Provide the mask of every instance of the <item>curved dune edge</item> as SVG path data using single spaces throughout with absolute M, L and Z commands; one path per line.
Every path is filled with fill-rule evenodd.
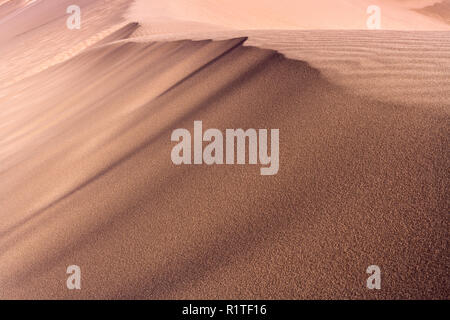
M 75 32 L 64 29 L 65 15 L 47 25 L 38 19 L 34 25 L 45 25 L 45 28 L 34 29 L 20 36 L 0 52 L 10 63 L 0 66 L 0 99 L 10 94 L 9 87 L 19 81 L 37 74 L 46 69 L 68 60 L 80 53 L 99 44 L 106 44 L 120 40 L 137 42 L 170 41 L 186 39 L 199 40 L 209 39 L 220 40 L 241 37 L 248 37 L 247 45 L 276 50 L 289 58 L 306 61 L 322 72 L 327 79 L 349 91 L 381 101 L 435 108 L 449 112 L 450 97 L 447 93 L 450 89 L 450 40 L 448 31 L 430 31 L 426 32 L 327 30 L 317 31 L 259 30 L 223 31 L 220 26 L 206 25 L 197 21 L 187 22 L 173 21 L 167 18 L 148 21 L 144 19 L 139 27 L 136 22 L 130 22 L 140 4 L 146 7 L 150 2 L 146 1 L 114 0 L 108 6 L 99 1 L 83 2 L 83 30 Z M 411 11 L 411 4 L 405 4 L 404 7 L 386 1 L 382 4 L 383 10 L 389 16 L 396 10 L 403 12 Z M 431 6 L 424 6 L 431 1 L 418 1 L 414 9 L 432 13 L 438 8 L 445 7 L 447 2 L 438 3 Z M 51 12 L 57 17 L 70 1 L 65 0 L 45 16 L 51 16 Z M 312 1 L 309 8 L 312 15 L 325 14 Z M 208 10 L 219 10 L 213 4 L 203 0 L 198 0 L 195 5 L 207 4 Z M 33 9 L 38 16 L 41 5 L 33 5 Z M 420 25 L 419 20 L 412 19 L 409 26 Z M 230 3 L 228 11 L 242 4 Z M 155 35 L 160 27 L 163 34 Z M 359 3 L 357 7 L 364 8 L 364 4 Z M 36 38 L 41 40 L 36 45 Z
M 286 299 L 309 298 L 448 298 L 446 259 L 448 243 L 445 170 L 448 166 L 448 114 L 439 108 L 431 109 L 380 102 L 350 94 L 326 80 L 319 71 L 304 62 L 287 59 L 275 51 L 243 46 L 244 38 L 222 41 L 131 42 L 117 43 L 88 51 L 12 86 L 11 98 L 2 102 L 3 125 L 0 129 L 0 206 L 7 214 L 0 220 L 0 298 L 183 298 Z M 192 128 L 193 120 L 203 120 L 204 128 L 279 128 L 281 133 L 281 162 L 279 175 L 261 178 L 257 166 L 174 166 L 170 160 L 170 133 L 177 128 Z M 76 292 L 65 290 L 66 266 L 78 264 L 83 269 L 83 290 Z M 383 269 L 383 290 L 375 292 L 365 289 L 366 267 L 376 263 Z
M 450 41 L 449 32 L 432 31 L 416 32 L 405 31 L 323 30 L 302 31 L 298 30 L 257 30 L 190 32 L 153 35 L 144 27 L 139 27 L 129 38 L 117 40 L 117 43 L 164 41 L 176 41 L 186 39 L 198 41 L 207 39 L 222 40 L 239 37 L 248 37 L 244 45 L 253 46 L 265 49 L 275 50 L 289 58 L 307 62 L 321 72 L 331 82 L 344 88 L 353 94 L 357 94 L 385 102 L 436 108 L 445 112 L 450 112 L 450 73 Z
M 224 2 L 205 0 L 173 0 L 170 5 L 154 0 L 137 0 L 130 5 L 125 16 L 128 21 L 138 21 L 141 26 L 135 33 L 130 41 L 171 41 L 185 39 L 200 40 L 209 39 L 220 40 L 241 37 L 248 37 L 247 45 L 276 50 L 290 58 L 308 62 L 323 73 L 328 80 L 347 89 L 351 93 L 355 93 L 382 101 L 426 107 L 449 111 L 450 97 L 447 93 L 450 89 L 450 27 L 447 18 L 450 0 L 432 1 L 422 0 L 410 1 L 380 0 L 375 3 L 381 10 L 382 31 L 366 31 L 367 7 L 374 4 L 371 0 L 326 0 L 318 2 L 313 0 L 245 1 L 232 0 Z
M 104 46 L 130 42 L 147 43 L 156 41 L 161 42 L 185 40 L 223 40 L 241 37 L 247 38 L 244 45 L 275 50 L 288 58 L 307 62 L 318 70 L 331 82 L 344 88 L 353 94 L 357 94 L 385 102 L 420 106 L 450 112 L 450 73 L 450 40 L 448 32 L 354 31 L 329 30 L 325 31 L 272 31 L 264 30 L 195 32 L 155 35 L 146 34 L 145 28 L 136 23 L 122 22 L 92 36 L 66 51 L 58 54 L 50 59 L 12 77 L 2 83 L 0 98 L 9 92 L 8 87 L 19 81 L 33 76 L 51 67 L 69 60 L 82 52 Z

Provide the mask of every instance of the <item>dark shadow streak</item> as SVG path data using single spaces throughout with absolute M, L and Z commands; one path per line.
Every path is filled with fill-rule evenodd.
M 0 233 L 0 237 L 6 237 L 21 227 L 43 214 L 47 210 L 53 207 L 59 203 L 82 189 L 122 163 L 128 160 L 138 153 L 140 152 L 159 139 L 165 134 L 190 117 L 195 112 L 191 111 L 190 113 L 184 116 L 173 124 L 166 126 L 166 128 L 162 129 L 160 133 L 144 142 L 138 147 L 125 155 L 113 163 L 106 167 L 71 191 L 60 197 L 51 203 L 31 214 L 26 218 L 2 232 Z M 252 76 L 258 72 L 263 64 L 267 63 L 270 60 L 275 58 L 279 55 L 274 52 L 273 54 L 255 66 L 245 74 L 241 75 L 239 79 L 235 80 L 237 82 L 241 81 L 249 76 Z M 195 108 L 198 112 L 203 109 L 204 109 L 211 103 L 231 89 L 223 88 L 217 93 Z M 6 245 L 1 248 L 0 255 L 8 250 L 11 245 Z M 216 63 L 219 60 L 215 59 Z
M 117 167 L 144 150 L 152 144 L 164 136 L 170 133 L 172 129 L 180 125 L 191 118 L 196 114 L 208 108 L 211 104 L 227 94 L 235 86 L 228 84 L 218 90 L 216 93 L 199 104 L 190 112 L 182 117 L 171 125 L 166 126 L 166 128 L 162 129 L 159 134 L 149 139 L 140 146 L 103 170 L 78 187 L 46 207 L 41 209 L 23 223 L 29 222 L 32 218 L 42 214 L 48 209 L 55 206 L 59 203 L 104 175 L 109 171 Z M 71 246 L 56 254 L 50 259 L 44 259 L 37 263 L 32 273 L 29 272 L 17 274 L 9 283 L 13 283 L 17 284 L 25 282 L 31 276 L 36 277 L 48 270 L 50 265 L 54 265 L 69 254 L 70 250 L 84 245 L 90 242 L 90 236 L 94 238 L 98 235 L 98 231 L 100 227 L 96 229 L 90 232 Z M 269 57 L 257 64 L 251 69 L 233 81 L 238 85 L 255 76 L 264 69 L 262 66 L 277 58 L 281 55 L 274 52 Z M 2 248 L 0 256 L 8 250 L 14 243 Z M 103 227 L 108 226 L 112 227 L 114 223 L 114 219 L 103 224 Z M 115 218 L 125 215 L 128 212 L 126 211 L 116 215 Z M 18 226 L 13 227 L 18 229 Z
M 238 47 L 241 47 L 244 42 L 249 38 L 245 37 L 243 38 L 238 38 L 238 43 L 237 43 L 229 49 L 224 52 L 218 56 L 202 66 L 176 83 L 169 88 L 163 92 L 157 97 L 160 97 L 166 94 L 175 88 L 194 76 L 203 70 L 231 52 Z

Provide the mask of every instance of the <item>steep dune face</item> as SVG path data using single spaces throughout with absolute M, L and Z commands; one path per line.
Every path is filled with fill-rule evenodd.
M 351 96 L 325 80 L 319 71 L 300 61 L 289 60 L 273 51 L 241 46 L 244 38 L 217 42 L 118 43 L 91 50 L 13 86 L 11 96 L 2 100 L 0 199 L 2 214 L 0 225 L 0 298 L 400 298 L 448 298 L 445 260 L 448 247 L 445 168 L 450 164 L 443 150 L 448 150 L 448 115 Z M 170 134 L 176 128 L 192 128 L 194 120 L 202 120 L 205 128 L 280 128 L 281 171 L 273 177 L 261 177 L 257 166 L 174 166 L 170 158 L 171 149 Z M 365 289 L 366 267 L 374 262 L 383 268 L 383 290 L 375 292 Z M 74 293 L 65 289 L 66 267 L 73 264 L 81 266 L 83 273 L 83 290 Z
M 245 1 L 235 0 L 176 0 L 168 2 L 163 2 L 156 0 L 138 0 L 132 6 L 129 12 L 129 18 L 145 25 L 158 26 L 162 18 L 180 22 L 179 32 L 184 30 L 183 21 L 187 21 L 219 26 L 230 29 L 324 29 L 366 29 L 367 13 L 367 7 L 376 4 L 382 9 L 382 29 L 387 30 L 448 30 L 448 26 L 441 20 L 437 20 L 413 10 L 436 4 L 434 0 L 423 0 L 419 2 L 404 1 L 380 0 L 375 3 L 371 0 L 304 0 L 300 1 L 292 0 L 281 0 L 277 1 L 265 0 L 249 0 Z M 160 33 L 164 31 L 156 29 Z

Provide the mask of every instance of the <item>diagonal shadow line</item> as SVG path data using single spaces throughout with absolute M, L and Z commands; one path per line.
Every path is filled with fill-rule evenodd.
M 165 91 L 157 96 L 156 98 L 160 97 L 182 83 L 192 77 L 199 72 L 215 62 L 242 44 L 246 39 L 238 39 L 240 40 L 238 44 L 229 49 L 206 64 L 198 68 L 198 69 L 182 79 Z M 172 56 L 179 52 L 183 47 L 185 41 L 178 41 L 176 42 L 179 46 L 170 50 L 167 56 Z M 123 48 L 123 46 L 118 46 L 120 47 L 115 48 L 110 52 L 105 55 L 103 59 L 105 59 L 109 57 L 113 57 L 115 53 Z M 19 163 L 0 171 L 0 175 L 4 174 L 7 171 L 14 167 L 17 167 L 20 163 Z M 204 40 L 200 41 L 194 41 L 200 43 L 204 43 L 202 46 L 206 45 L 212 41 L 210 40 Z M 130 87 L 130 88 L 134 86 L 134 83 L 131 83 L 124 86 L 124 88 Z M 153 43 L 146 47 L 146 49 L 152 47 L 154 43 Z M 105 97 L 100 97 L 97 101 L 101 101 Z M 155 50 L 159 48 L 151 48 L 150 51 Z M 116 93 L 113 93 L 112 100 Z M 22 163 L 27 160 L 26 159 L 20 162 Z M 14 139 L 21 138 L 18 137 Z M 144 53 L 141 55 L 145 55 Z M 24 133 L 24 135 L 28 133 Z
M 4 231 L 0 233 L 0 238 L 5 237 L 9 235 L 21 227 L 45 213 L 45 211 L 55 206 L 98 179 L 110 171 L 117 167 L 148 147 L 162 137 L 168 132 L 190 118 L 194 114 L 198 113 L 202 110 L 206 109 L 213 102 L 223 96 L 229 91 L 231 91 L 233 87 L 228 84 L 220 88 L 216 93 L 200 103 L 188 113 L 180 118 L 172 124 L 167 125 L 165 128 L 161 129 L 159 133 L 145 141 L 139 146 L 125 155 L 101 170 L 89 179 L 49 204 L 33 213 L 19 222 Z M 274 52 L 259 63 L 253 66 L 254 67 L 238 77 L 238 78 L 233 81 L 237 83 L 244 81 L 249 77 L 253 77 L 262 70 L 261 66 L 267 63 L 272 59 L 276 59 L 279 54 Z M 0 248 L 0 256 L 6 252 L 13 244 L 6 244 Z
M 127 24 L 119 29 L 108 35 L 104 38 L 93 44 L 93 48 L 101 46 L 106 45 L 113 41 L 122 40 L 128 39 L 135 31 L 141 27 L 139 23 L 135 22 L 132 22 Z
M 180 125 L 202 111 L 211 106 L 212 102 L 216 101 L 222 97 L 226 96 L 228 92 L 232 91 L 234 86 L 227 83 L 220 88 L 211 96 L 200 103 L 188 113 L 181 117 L 171 125 L 168 125 L 161 130 L 159 134 L 149 139 L 138 147 L 114 163 L 103 170 L 68 194 L 62 197 L 53 203 L 35 213 L 40 216 L 46 210 L 57 205 L 57 204 L 88 185 L 89 183 L 93 182 L 109 171 L 117 167 L 148 147 L 159 139 L 165 135 L 170 133 L 171 129 Z M 15 280 L 10 279 L 9 283 L 19 284 L 24 282 L 31 276 L 35 277 L 49 269 L 49 265 L 54 265 L 63 258 L 68 255 L 68 251 L 67 248 L 53 255 L 53 257 L 37 262 L 34 272 L 19 272 L 14 278 Z M 280 55 L 275 52 L 243 74 L 232 82 L 238 85 L 255 76 L 264 69 L 262 66 L 277 58 Z M 90 242 L 89 237 L 86 235 L 70 246 L 70 248 L 74 248 L 85 245 Z M 16 243 L 11 243 L 2 247 L 0 251 L 1 256 Z M 100 227 L 88 233 L 91 235 L 96 235 Z M 103 224 L 103 226 L 112 225 L 112 219 Z M 128 212 L 124 211 L 116 217 L 125 215 Z
M 181 46 L 171 49 L 166 56 L 167 57 L 173 56 L 177 53 L 182 49 L 183 41 L 180 41 L 179 44 Z M 120 47 L 115 48 L 110 52 L 105 55 L 102 59 L 108 59 L 114 56 L 117 52 L 123 48 L 123 46 L 118 46 Z M 0 171 L 0 176 L 6 172 L 14 168 L 19 166 L 28 159 L 23 159 L 22 161 L 4 169 Z M 153 47 L 157 42 L 154 42 L 144 47 L 145 50 L 150 49 L 147 53 L 140 54 L 144 56 L 148 53 L 158 49 Z M 121 88 L 123 89 L 131 88 L 136 84 L 130 83 L 125 85 L 126 86 Z M 114 99 L 115 95 L 118 95 L 118 93 L 113 92 L 109 99 Z M 96 103 L 101 101 L 106 98 L 102 96 L 97 99 Z M 65 134 L 65 132 L 54 136 L 55 137 Z M 12 157 L 10 156 L 2 160 L 7 160 Z M 40 146 L 33 148 L 38 150 Z M 138 76 L 139 79 L 145 76 Z M 204 41 L 199 41 L 202 42 Z M 0 235 L 1 237 L 1 232 Z
M 160 97 L 166 94 L 171 91 L 175 88 L 183 83 L 193 77 L 200 72 L 205 69 L 209 66 L 213 64 L 217 61 L 231 52 L 235 49 L 242 46 L 243 43 L 248 39 L 247 37 L 243 37 L 243 38 L 232 39 L 238 41 L 237 43 L 227 50 L 199 68 L 188 75 L 167 89 L 159 95 L 157 96 Z
M 158 42 L 153 42 L 143 47 L 143 52 L 137 54 L 137 57 L 133 57 L 133 59 L 122 62 L 117 64 L 117 68 L 118 67 L 122 68 L 128 64 L 133 61 L 137 61 L 147 55 L 151 52 L 162 48 L 153 46 Z M 115 47 L 100 58 L 104 60 L 110 59 L 115 60 L 119 59 L 114 55 L 121 55 L 121 51 L 128 46 L 132 46 L 132 42 L 126 43 L 119 46 Z M 177 47 L 169 49 L 165 56 L 167 58 L 172 56 L 176 54 L 183 49 L 186 42 L 185 40 L 180 41 L 172 42 L 177 45 Z M 63 63 L 63 65 L 66 65 L 72 61 L 77 61 L 81 57 L 87 54 L 90 54 L 90 52 L 86 52 L 81 55 Z M 133 82 L 128 83 L 121 87 L 121 89 L 133 88 L 137 80 Z M 203 40 L 201 41 L 197 41 L 195 42 L 204 46 L 211 42 L 211 40 Z M 121 93 L 112 92 L 112 94 L 109 99 L 113 100 L 115 96 Z M 109 72 L 102 70 L 101 76 L 106 76 Z M 96 102 L 99 102 L 106 98 L 103 96 L 98 98 Z M 145 77 L 145 75 L 140 75 L 135 78 L 139 79 Z M 93 84 L 99 83 L 102 81 L 97 79 Z M 27 132 L 16 138 L 17 139 L 29 133 Z M 100 48 L 95 48 L 95 50 L 103 50 L 104 46 Z M 159 64 L 155 70 L 160 70 Z M 86 77 L 86 81 L 89 81 L 88 77 Z M 1 171 L 0 174 L 1 174 L 5 171 Z M 14 142 L 14 140 L 7 142 Z M 84 81 L 78 81 L 82 83 Z M 55 108 L 55 106 L 51 108 Z

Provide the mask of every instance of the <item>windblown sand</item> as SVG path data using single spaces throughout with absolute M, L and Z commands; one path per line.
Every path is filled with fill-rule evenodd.
M 364 299 L 449 298 L 448 210 L 449 164 L 449 73 L 450 37 L 444 32 L 414 33 L 383 32 L 372 38 L 366 30 L 357 34 L 358 46 L 352 49 L 353 31 L 271 31 L 248 33 L 249 40 L 230 32 L 227 40 L 199 40 L 152 41 L 146 30 L 120 19 L 119 8 L 110 20 L 93 19 L 89 24 L 105 32 L 101 36 L 84 31 L 85 50 L 70 51 L 76 44 L 63 43 L 73 55 L 48 63 L 45 49 L 32 46 L 24 54 L 11 42 L 2 50 L 17 59 L 16 67 L 2 66 L 0 80 L 0 298 L 43 299 L 124 298 L 151 299 L 314 299 L 360 298 Z M 179 127 L 193 130 L 193 120 L 202 120 L 204 128 L 280 128 L 280 173 L 269 178 L 259 175 L 259 166 L 174 166 L 171 160 L 171 132 Z M 75 264 L 82 268 L 82 291 L 69 291 L 66 287 L 66 267 Z M 366 289 L 366 268 L 374 263 L 382 268 L 382 290 L 371 291 Z M 64 39 L 66 30 L 57 31 L 62 18 L 33 33 L 15 37 L 18 44 L 54 29 Z M 276 37 L 283 48 L 296 55 L 296 61 L 266 47 Z M 37 68 L 24 76 L 21 67 L 26 61 Z M 395 86 L 409 88 L 406 94 L 396 94 Z M 388 75 L 383 95 L 377 87 L 384 83 L 383 73 Z M 92 2 L 89 14 L 103 11 Z M 335 60 L 326 57 L 332 46 Z M 422 100 L 407 95 L 421 93 Z M 364 60 L 364 54 L 378 58 Z

